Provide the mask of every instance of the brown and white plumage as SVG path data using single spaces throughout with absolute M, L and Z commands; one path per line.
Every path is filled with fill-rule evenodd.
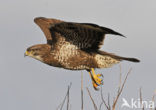
M 110 29 L 96 25 L 97 24 L 84 23 L 80 23 L 66 22 L 61 20 L 44 18 L 43 17 L 39 17 L 34 19 L 35 23 L 39 26 L 45 35 L 47 40 L 47 44 L 41 44 L 35 45 L 27 49 L 26 54 L 26 55 L 30 56 L 47 64 L 52 66 L 59 67 L 72 70 L 86 70 L 90 71 L 93 68 L 106 68 L 118 63 L 123 60 L 126 60 L 134 62 L 138 62 L 140 61 L 134 58 L 128 58 L 122 57 L 105 52 L 99 50 L 99 49 L 102 44 L 106 34 L 110 34 L 117 35 L 124 37 L 123 35 Z

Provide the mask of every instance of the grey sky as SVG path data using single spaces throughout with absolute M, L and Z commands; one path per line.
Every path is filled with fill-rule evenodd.
M 123 75 L 132 67 L 132 73 L 129 78 L 121 98 L 124 97 L 128 100 L 132 98 L 137 99 L 139 87 L 142 87 L 144 99 L 150 100 L 156 87 L 156 72 L 155 68 L 156 64 L 156 43 L 155 45 L 156 37 L 156 1 L 154 0 L 93 0 L 55 0 L 0 0 L 0 76 L 0 110 L 53 110 L 58 106 L 63 99 L 68 85 L 72 81 L 71 98 L 72 110 L 80 110 L 80 83 L 81 71 L 72 71 L 51 67 L 31 58 L 24 58 L 24 53 L 26 48 L 32 45 L 40 43 L 45 43 L 45 38 L 39 27 L 34 24 L 33 21 L 34 17 L 42 16 L 45 17 L 62 19 L 66 21 L 87 22 L 95 23 L 115 30 L 127 36 L 127 38 L 116 36 L 107 35 L 102 50 L 115 53 L 119 55 L 139 58 L 142 62 L 137 64 L 125 61 L 121 63 Z M 103 89 L 105 98 L 110 91 L 112 99 L 117 89 L 119 76 L 119 65 L 116 65 L 111 68 L 107 69 L 95 70 L 99 73 L 103 73 L 104 77 L 104 84 Z M 86 71 L 82 71 L 84 74 L 84 87 L 89 87 L 93 95 L 93 98 L 100 104 L 99 92 L 95 92 L 92 87 L 90 78 Z M 91 102 L 85 89 L 85 109 L 91 110 L 92 108 Z M 119 109 L 121 103 L 119 103 Z

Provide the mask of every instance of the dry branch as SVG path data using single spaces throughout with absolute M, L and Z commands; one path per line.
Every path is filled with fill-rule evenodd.
M 140 87 L 140 102 L 142 110 L 144 110 L 144 105 L 142 103 L 143 100 L 142 95 L 142 91 Z
M 88 88 L 86 88 L 90 97 L 91 100 L 94 106 L 94 109 L 97 110 L 98 110 L 97 105 L 95 103 L 95 101 L 94 101 Z
M 62 110 L 65 102 L 67 98 L 67 110 L 69 110 L 69 93 L 72 83 L 70 83 L 70 86 L 69 84 L 67 92 L 64 98 L 62 103 L 58 106 L 56 110 L 59 110 L 60 107 L 60 110 Z
M 83 73 L 81 73 L 81 110 L 83 110 L 84 103 L 83 105 L 84 102 L 83 99 Z
M 99 109 L 98 108 L 91 94 L 91 93 L 87 87 L 86 89 L 87 91 L 94 107 L 94 110 L 98 110 L 102 110 L 102 105 L 104 105 L 106 109 L 107 110 L 115 110 L 116 108 L 117 103 L 121 94 L 122 94 L 124 88 L 129 75 L 130 74 L 132 69 L 129 69 L 129 70 L 124 79 L 123 83 L 122 84 L 122 80 L 121 65 L 120 67 L 120 71 L 119 84 L 116 97 L 114 99 L 112 104 L 110 106 L 110 96 L 108 93 L 108 97 L 107 101 L 105 100 L 103 96 L 102 88 L 101 86 L 101 91 L 100 93 L 102 102 L 100 104 Z M 69 93 L 71 86 L 71 82 L 70 85 L 69 84 L 68 89 L 65 97 L 63 101 L 60 105 L 57 110 L 62 110 L 64 106 L 66 99 L 67 101 L 67 107 L 66 109 L 68 110 L 72 108 L 68 106 L 70 105 L 69 100 L 70 102 L 69 98 L 70 94 Z M 83 94 L 84 96 L 83 91 L 83 73 L 81 73 L 81 110 L 84 110 L 84 99 L 82 98 L 84 98 Z M 143 99 L 142 96 L 142 92 L 141 87 L 139 92 L 140 98 L 140 102 L 142 109 L 143 110 L 145 109 L 143 104 L 142 103 Z M 155 93 L 152 98 L 153 103 L 155 98 L 156 93 Z M 156 106 L 155 108 L 152 109 L 156 110 Z M 151 108 L 150 110 L 152 110 Z
M 108 110 L 110 110 L 109 101 L 107 105 L 106 102 L 104 99 L 102 91 L 102 86 L 101 88 L 101 98 L 103 103 L 107 109 Z
M 112 107 L 111 109 L 110 102 L 110 97 L 108 93 L 108 103 L 106 103 L 106 101 L 104 99 L 102 91 L 102 87 L 101 90 L 101 96 L 102 102 L 100 106 L 100 110 L 103 103 L 104 105 L 105 106 L 107 110 L 115 110 L 116 106 L 117 103 L 120 96 L 122 92 L 128 77 L 132 69 L 129 70 L 125 78 L 123 84 L 122 82 L 122 78 L 121 69 L 121 65 L 120 67 L 120 71 L 119 84 L 118 88 L 117 95 L 114 99 L 113 102 Z
M 132 69 L 130 69 L 127 74 L 122 85 L 121 84 L 121 88 L 118 93 L 113 103 L 112 110 L 115 110 L 116 105 L 119 98 L 122 92 L 128 77 L 131 72 Z

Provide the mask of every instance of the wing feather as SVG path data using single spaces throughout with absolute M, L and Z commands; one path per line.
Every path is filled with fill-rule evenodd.
M 67 41 L 75 45 L 80 49 L 89 50 L 98 50 L 103 43 L 104 37 L 105 39 L 105 34 L 111 34 L 123 36 L 123 35 L 110 29 L 103 27 L 98 26 L 98 25 L 86 23 L 79 23 L 65 22 L 61 22 L 63 23 L 58 23 L 54 25 L 51 26 L 50 30 L 51 34 L 52 32 L 56 32 L 60 34 L 61 34 L 62 37 L 65 37 L 66 41 Z
M 42 17 L 37 17 L 39 18 L 35 18 L 34 21 L 41 29 L 45 35 L 46 39 L 47 39 L 47 43 L 51 45 L 56 42 L 57 42 L 58 38 L 62 37 L 65 38 L 66 42 L 68 42 L 76 46 L 80 49 L 85 50 L 98 50 L 103 43 L 104 37 L 105 39 L 105 34 L 110 34 L 119 35 L 124 37 L 123 35 L 119 33 L 114 31 L 114 30 L 104 27 L 99 26 L 99 25 L 88 23 L 79 23 L 67 22 L 55 19 L 50 19 Z

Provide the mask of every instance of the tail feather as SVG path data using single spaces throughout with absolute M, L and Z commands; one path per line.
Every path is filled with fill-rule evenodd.
M 133 62 L 137 62 L 135 63 L 140 62 L 140 60 L 136 58 L 131 58 L 118 56 L 111 53 L 109 53 L 102 51 L 98 51 L 99 54 L 103 55 L 107 55 L 113 58 L 120 60 L 120 61 L 125 60 Z
M 133 62 L 137 62 L 136 63 L 141 61 L 135 58 L 132 58 L 120 57 L 121 60 L 125 60 Z

